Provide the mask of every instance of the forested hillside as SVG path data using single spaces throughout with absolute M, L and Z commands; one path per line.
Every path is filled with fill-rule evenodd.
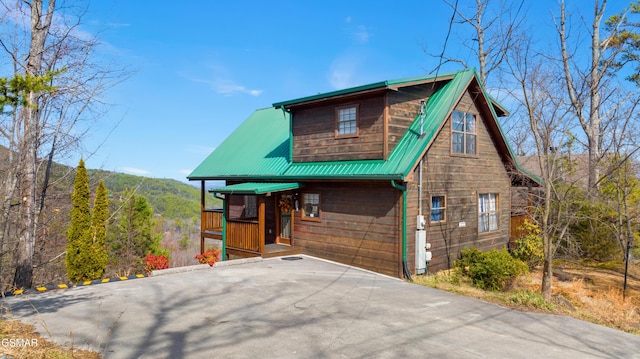
M 169 263 L 171 267 L 196 264 L 194 257 L 199 251 L 200 209 L 200 189 L 190 184 L 171 179 L 156 179 L 96 169 L 87 169 L 92 207 L 98 182 L 102 180 L 107 190 L 109 206 L 108 241 L 113 250 L 110 254 L 105 277 L 143 271 L 144 261 L 138 254 L 146 249 L 138 247 L 139 242 L 149 240 L 160 245 L 159 251 L 169 254 Z M 34 267 L 33 280 L 36 285 L 67 281 L 65 258 L 67 242 L 67 230 L 70 224 L 71 204 L 76 168 L 54 163 L 48 169 L 43 161 L 39 169 L 38 193 L 46 199 L 39 217 L 41 228 L 37 235 L 39 239 L 34 250 Z M 0 285 L 3 290 L 10 289 L 13 276 L 12 266 L 0 266 Z M 14 259 L 16 241 L 4 241 L 1 259 L 10 264 Z M 0 224 L 10 239 L 20 217 L 12 215 Z M 9 153 L 5 147 L 0 146 L 0 177 L 6 174 Z M 18 208 L 18 198 L 11 198 L 12 208 Z M 140 236 L 141 230 L 145 231 L 147 239 L 135 239 Z M 140 214 L 148 216 L 146 220 L 139 219 Z M 87 167 L 92 166 L 89 160 Z
M 91 183 L 97 183 L 101 178 L 104 182 L 106 187 L 112 195 L 121 194 L 128 190 L 134 191 L 138 194 L 146 197 L 153 209 L 155 214 L 168 219 L 183 219 L 199 218 L 200 212 L 200 190 L 194 186 L 172 179 L 158 179 L 100 170 L 93 170 L 89 169 L 88 173 Z

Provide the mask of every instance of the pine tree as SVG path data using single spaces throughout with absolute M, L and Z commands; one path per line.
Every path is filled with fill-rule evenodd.
M 153 218 L 153 210 L 146 197 L 127 191 L 124 195 L 124 199 L 117 214 L 117 218 L 114 225 L 109 232 L 108 240 L 109 254 L 113 268 L 116 272 L 129 273 L 127 272 L 142 270 L 144 263 L 144 258 L 147 254 L 151 253 L 155 255 L 164 255 L 168 258 L 169 252 L 161 248 L 161 235 L 154 232 L 155 222 Z
M 67 270 L 67 276 L 72 281 L 81 281 L 87 279 L 84 273 L 83 268 L 90 256 L 91 248 L 87 244 L 91 236 L 90 190 L 88 177 L 84 162 L 81 158 L 77 168 L 74 184 L 74 190 L 72 196 L 71 224 L 67 232 L 68 241 L 65 262 Z
M 92 248 L 92 255 L 90 265 L 90 269 L 87 274 L 92 279 L 97 279 L 102 277 L 106 269 L 107 257 L 106 242 L 105 244 L 107 231 L 106 226 L 109 215 L 108 205 L 107 190 L 102 180 L 100 180 L 96 192 L 96 197 L 94 201 L 93 213 L 91 227 L 93 235 L 91 244 Z

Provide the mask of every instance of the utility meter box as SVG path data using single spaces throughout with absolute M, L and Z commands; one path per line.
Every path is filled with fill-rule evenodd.
M 417 229 L 420 230 L 424 230 L 425 228 L 426 223 L 424 215 L 418 215 L 417 218 Z
M 424 274 L 426 270 L 427 253 L 426 246 L 426 232 L 423 230 L 417 230 L 415 238 L 416 239 L 415 252 L 416 274 Z

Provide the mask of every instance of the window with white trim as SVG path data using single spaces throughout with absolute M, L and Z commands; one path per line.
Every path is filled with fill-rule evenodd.
M 320 220 L 320 193 L 302 193 L 302 219 Z
M 499 217 L 498 204 L 498 200 L 499 196 L 495 193 L 488 193 L 484 194 L 479 194 L 478 199 L 478 214 L 479 212 L 478 228 L 479 232 L 487 232 L 497 230 L 499 225 L 498 221 Z
M 430 222 L 433 223 L 446 222 L 446 196 L 431 196 L 430 217 Z
M 452 131 L 452 153 L 459 154 L 476 154 L 476 116 L 477 115 L 454 110 L 451 115 Z
M 336 137 L 350 137 L 357 136 L 357 132 L 358 106 L 354 105 L 353 106 L 341 107 L 336 109 Z

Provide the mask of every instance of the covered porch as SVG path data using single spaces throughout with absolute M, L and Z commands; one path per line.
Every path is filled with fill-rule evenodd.
M 258 183 L 253 182 L 229 185 L 212 189 L 205 191 L 202 183 L 201 240 L 201 253 L 205 251 L 207 239 L 218 240 L 222 241 L 222 260 L 240 257 L 269 257 L 296 254 L 302 253 L 300 249 L 295 246 L 293 237 L 294 213 L 297 206 L 297 191 L 300 187 L 300 183 Z M 207 192 L 222 200 L 222 209 L 205 209 L 204 198 Z

